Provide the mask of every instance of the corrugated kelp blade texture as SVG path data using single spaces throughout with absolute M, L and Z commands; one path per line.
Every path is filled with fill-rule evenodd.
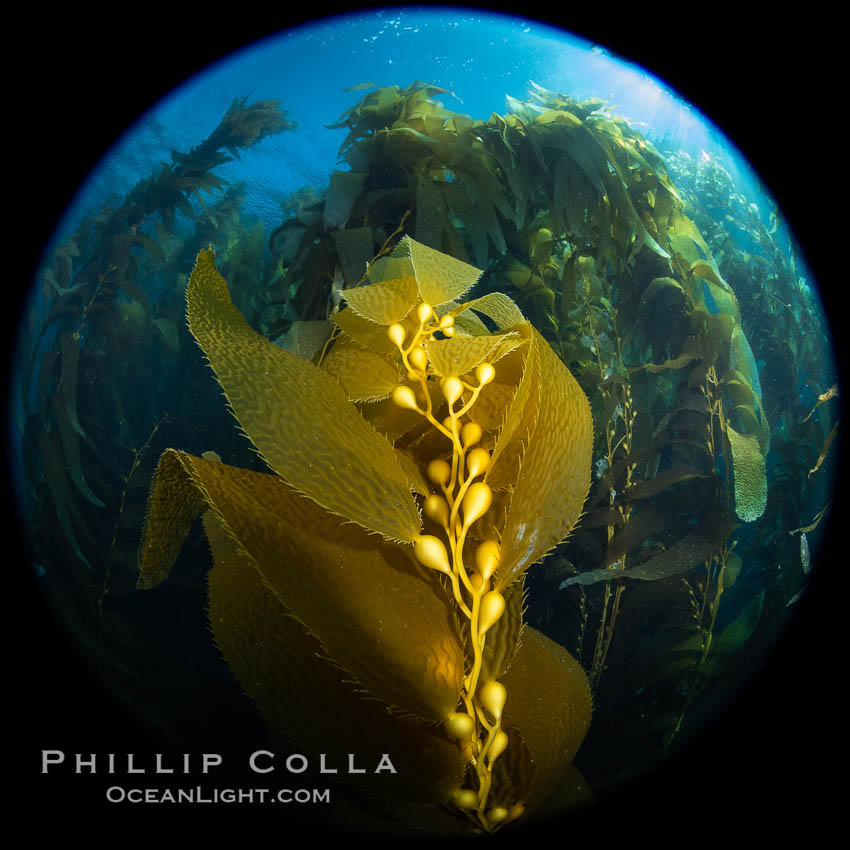
M 363 420 L 336 380 L 311 364 L 271 344 L 252 329 L 231 302 L 226 283 L 216 269 L 212 250 L 201 251 L 187 289 L 187 307 L 189 326 L 219 379 L 237 420 L 266 462 L 298 491 L 304 493 L 325 508 L 387 538 L 410 542 L 420 529 L 418 510 L 390 443 Z M 303 463 L 304 456 L 312 458 L 310 463 Z
M 539 382 L 536 399 L 533 393 L 527 403 L 540 406 L 520 466 L 519 475 L 513 488 L 503 538 L 504 553 L 498 580 L 498 587 L 505 587 L 566 537 L 579 518 L 590 484 L 590 469 L 593 434 L 592 420 L 587 399 L 575 380 L 544 339 L 534 329 L 531 343 L 539 353 Z
M 210 507 L 248 556 L 266 584 L 294 617 L 321 641 L 328 656 L 373 695 L 412 715 L 439 721 L 453 710 L 459 696 L 463 662 L 462 646 L 445 596 L 435 577 L 423 577 L 412 564 L 408 549 L 373 538 L 356 525 L 344 522 L 293 491 L 277 476 L 254 472 L 169 450 L 160 461 L 143 540 L 140 585 L 149 588 L 166 576 L 194 513 Z
M 463 767 L 460 751 L 431 724 L 388 712 L 383 703 L 363 693 L 358 683 L 344 679 L 320 642 L 296 619 L 264 582 L 249 556 L 239 548 L 215 514 L 207 512 L 203 522 L 216 562 L 210 577 L 210 621 L 218 644 L 240 682 L 274 728 L 290 740 L 327 755 L 329 764 L 346 764 L 352 748 L 352 730 L 356 729 L 358 762 L 377 765 L 383 753 L 390 752 L 397 773 L 368 771 L 357 777 L 361 785 L 385 798 L 432 803 L 444 802 L 462 779 Z

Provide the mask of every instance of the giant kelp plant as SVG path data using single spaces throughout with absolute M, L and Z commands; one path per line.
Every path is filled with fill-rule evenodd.
M 210 621 L 228 663 L 276 730 L 304 750 L 345 755 L 352 748 L 349 723 L 358 728 L 358 752 L 376 762 L 391 753 L 398 775 L 348 778 L 379 795 L 388 812 L 433 831 L 450 829 L 427 804 L 448 804 L 478 829 L 493 830 L 542 805 L 560 786 L 590 721 L 590 691 L 584 672 L 565 650 L 522 622 L 522 575 L 567 535 L 577 519 L 589 486 L 592 427 L 588 402 L 566 368 L 508 298 L 496 293 L 458 304 L 481 272 L 407 238 L 386 260 L 370 266 L 370 284 L 354 290 L 335 320 L 342 332 L 321 368 L 275 346 L 252 329 L 234 306 L 210 251 L 201 252 L 187 289 L 189 326 L 208 359 L 242 428 L 275 474 L 255 473 L 169 449 L 155 475 L 142 547 L 140 587 L 153 587 L 165 577 L 194 518 L 203 511 L 216 565 L 210 574 Z M 368 422 L 375 416 L 397 434 L 394 445 Z M 482 318 L 494 321 L 498 333 L 490 333 Z
M 38 556 L 47 583 L 68 594 L 97 646 L 124 660 L 146 627 L 138 616 L 127 626 L 135 601 L 190 587 L 202 615 L 209 562 L 193 519 L 200 511 L 216 565 L 208 575 L 215 642 L 275 734 L 316 747 L 311 720 L 338 703 L 361 720 L 371 752 L 398 752 L 422 780 L 390 789 L 377 774 L 351 811 L 374 813 L 372 791 L 384 800 L 377 817 L 444 830 L 464 826 L 488 830 L 569 804 L 556 794 L 584 732 L 592 692 L 595 717 L 576 763 L 597 793 L 662 756 L 704 722 L 768 649 L 806 582 L 810 545 L 827 513 L 837 393 L 821 316 L 775 210 L 768 219 L 741 196 L 719 162 L 654 145 L 599 100 L 578 100 L 537 87 L 485 122 L 451 111 L 435 100 L 446 91 L 418 81 L 406 88 L 359 85 L 366 94 L 331 127 L 348 131 L 328 186 L 280 200 L 286 216 L 266 241 L 262 226 L 242 220 L 237 186 L 200 210 L 188 202 L 192 187 L 214 189 L 213 152 L 232 147 L 215 134 L 192 169 L 181 154 L 159 176 L 178 185 L 101 211 L 55 253 L 45 272 L 46 317 L 30 348 L 23 453 L 34 527 L 46 529 Z M 155 454 L 166 447 L 152 491 L 142 562 L 142 584 L 166 578 L 151 595 L 133 593 L 133 561 Z M 233 426 L 180 314 L 185 289 L 191 332 L 208 358 L 255 453 Z M 255 119 L 233 125 L 287 129 L 277 106 L 262 102 Z M 259 641 L 294 660 L 275 672 Z M 542 730 L 529 703 L 540 697 L 552 713 Z M 341 671 L 374 698 L 362 702 L 340 678 Z M 433 756 L 427 765 L 410 760 L 426 739 Z M 367 593 L 351 559 L 375 578 Z M 533 683 L 550 666 L 551 695 Z M 399 623 L 407 618 L 421 640 L 407 640 Z M 173 232 L 174 218 L 191 215 L 192 227 Z M 148 209 L 138 222 L 126 210 Z

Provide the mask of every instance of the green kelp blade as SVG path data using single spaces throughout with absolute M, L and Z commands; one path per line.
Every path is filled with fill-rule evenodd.
M 727 423 L 726 431 L 732 454 L 736 513 L 743 522 L 754 522 L 763 514 L 767 499 L 767 485 L 765 461 L 757 435 L 740 433 Z
M 226 282 L 216 270 L 213 250 L 200 251 L 186 291 L 189 327 L 209 361 L 242 428 L 269 466 L 295 488 L 323 507 L 389 539 L 411 541 L 420 531 L 418 510 L 390 443 L 363 419 L 337 381 L 321 369 L 277 347 L 254 331 L 231 301 Z
M 519 474 L 513 488 L 502 538 L 502 559 L 496 583 L 497 589 L 503 589 L 568 535 L 579 517 L 589 490 L 593 433 L 592 418 L 588 401 L 576 380 L 541 335 L 534 329 L 534 339 L 539 356 L 539 408 L 534 428 L 520 465 Z
M 55 393 L 49 398 L 58 428 L 64 452 L 64 464 L 71 479 L 79 492 L 88 502 L 97 507 L 104 507 L 105 503 L 92 491 L 85 477 L 80 457 L 79 435 L 68 418 L 68 412 L 60 393 Z
M 367 534 L 363 529 L 321 509 L 315 502 L 298 494 L 277 476 L 240 469 L 170 449 L 160 458 L 142 542 L 139 587 L 150 588 L 167 575 L 193 515 L 200 509 L 211 507 L 241 549 L 249 556 L 264 581 L 295 618 L 323 644 L 327 656 L 369 693 L 408 714 L 438 722 L 456 709 L 463 673 L 463 652 L 457 626 L 444 590 L 435 574 L 424 576 L 414 563 L 409 549 Z
M 553 793 L 579 749 L 590 723 L 592 702 L 587 678 L 579 663 L 562 647 L 532 627 L 526 626 L 519 649 L 502 681 L 507 693 L 506 711 L 509 719 L 519 730 L 535 766 L 530 793 L 526 802 L 526 809 L 530 815 Z
M 715 636 L 711 643 L 709 659 L 713 661 L 728 661 L 752 636 L 757 626 L 763 612 L 765 597 L 765 592 L 763 588 L 747 605 L 734 621 L 727 625 L 720 634 Z
M 332 173 L 330 178 L 327 196 L 325 202 L 323 220 L 325 230 L 329 231 L 334 228 L 344 228 L 347 222 L 354 204 L 361 192 L 367 175 L 363 173 L 341 171 L 337 170 Z
M 699 526 L 687 534 L 675 544 L 635 566 L 625 570 L 605 569 L 594 569 L 569 578 L 561 583 L 561 589 L 577 584 L 584 585 L 624 578 L 652 581 L 666 578 L 686 572 L 709 559 L 736 528 L 738 523 L 731 515 L 715 511 L 707 516 Z
M 216 563 L 210 574 L 209 612 L 211 626 L 218 646 L 234 674 L 270 724 L 301 751 L 326 754 L 328 765 L 341 768 L 348 766 L 348 755 L 355 747 L 358 766 L 366 768 L 365 773 L 343 777 L 385 799 L 435 804 L 445 801 L 461 783 L 464 767 L 460 749 L 436 727 L 388 712 L 386 704 L 362 693 L 350 675 L 328 660 L 325 648 L 288 610 L 264 582 L 250 557 L 244 553 L 212 510 L 204 515 L 204 525 Z M 389 754 L 396 773 L 374 772 L 384 753 Z
M 702 340 L 695 336 L 690 336 L 685 339 L 680 354 L 676 357 L 659 364 L 648 363 L 635 367 L 634 370 L 643 369 L 655 373 L 669 369 L 677 370 L 694 362 L 693 361 L 702 359 L 704 352 Z
M 711 256 L 711 252 L 701 233 L 693 221 L 675 207 L 671 212 L 669 220 L 669 225 L 671 232 L 669 238 L 674 251 L 687 259 L 689 265 Z
M 839 397 L 839 391 L 838 384 L 833 384 L 828 390 L 818 396 L 818 400 L 817 401 L 807 416 L 803 420 L 804 423 L 813 415 L 815 410 L 822 404 L 834 398 Z
M 42 432 L 39 441 L 39 454 L 51 499 L 54 505 L 59 523 L 67 542 L 77 557 L 91 570 L 91 565 L 80 547 L 75 530 L 75 525 L 82 529 L 83 534 L 91 541 L 91 536 L 86 527 L 83 518 L 77 509 L 68 479 L 66 460 L 59 446 L 59 437 L 53 432 Z
M 62 365 L 62 378 L 59 391 L 64 399 L 68 421 L 81 438 L 86 436 L 85 432 L 79 422 L 77 411 L 77 389 L 79 354 L 79 341 L 68 331 L 61 331 L 57 335 L 60 346 Z

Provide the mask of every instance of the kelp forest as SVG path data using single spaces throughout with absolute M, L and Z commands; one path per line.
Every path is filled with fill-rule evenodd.
M 297 125 L 276 100 L 236 100 L 213 133 L 86 217 L 44 263 L 23 329 L 15 401 L 25 521 L 32 531 L 32 562 L 74 640 L 150 726 L 176 736 L 183 726 L 159 695 L 200 687 L 207 695 L 232 677 L 213 645 L 206 617 L 213 530 L 186 514 L 185 542 L 169 575 L 154 591 L 137 590 L 143 527 L 158 508 L 151 491 L 159 457 L 171 447 L 214 463 L 267 473 L 268 452 L 254 450 L 210 368 L 219 369 L 195 326 L 187 327 L 187 287 L 207 248 L 236 308 L 255 334 L 333 377 L 370 427 L 408 458 L 435 439 L 413 423 L 393 387 L 417 371 L 414 357 L 396 372 L 385 331 L 377 338 L 369 325 L 402 321 L 404 314 L 376 320 L 358 295 L 382 281 L 413 281 L 411 269 L 389 273 L 408 246 L 422 294 L 417 245 L 481 271 L 464 304 L 450 311 L 459 337 L 486 335 L 496 379 L 477 362 L 484 447 L 497 459 L 499 428 L 516 428 L 519 454 L 547 442 L 549 431 L 572 427 L 528 406 L 512 419 L 500 413 L 523 393 L 518 351 L 551 349 L 586 396 L 592 420 L 587 496 L 567 537 L 530 568 L 501 583 L 518 646 L 523 628 L 563 647 L 583 667 L 592 697 L 593 719 L 574 763 L 596 795 L 679 749 L 741 685 L 770 648 L 804 592 L 830 506 L 839 393 L 819 305 L 776 209 L 761 209 L 741 195 L 728 172 L 712 156 L 692 157 L 662 138 L 651 142 L 601 100 L 579 100 L 532 85 L 526 100 L 508 98 L 506 111 L 481 121 L 444 107 L 445 89 L 417 81 L 408 87 L 353 86 L 359 101 L 327 128 L 344 136 L 329 184 L 281 197 L 277 226 L 250 220 L 241 209 L 244 186 L 226 183 L 216 171 L 272 134 L 297 132 Z M 504 314 L 484 309 L 499 292 L 530 328 L 511 338 Z M 175 503 L 194 498 L 175 473 Z M 314 438 L 327 440 L 331 430 L 316 420 Z M 508 496 L 525 485 L 504 483 Z

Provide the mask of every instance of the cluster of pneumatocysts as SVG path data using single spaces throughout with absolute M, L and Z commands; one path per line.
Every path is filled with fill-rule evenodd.
M 451 802 L 468 813 L 488 832 L 522 815 L 523 805 L 487 807 L 492 781 L 492 766 L 508 745 L 508 736 L 501 727 L 507 689 L 496 680 L 480 682 L 486 634 L 505 612 L 505 597 L 491 586 L 491 580 L 500 562 L 500 546 L 496 540 L 481 541 L 474 552 L 474 570 L 464 564 L 464 546 L 471 527 L 492 505 L 492 490 L 482 479 L 490 463 L 490 451 L 477 445 L 483 437 L 482 427 L 468 416 L 482 389 L 496 377 L 492 363 L 482 361 L 475 370 L 475 385 L 455 375 L 438 376 L 431 366 L 426 345 L 438 333 L 450 338 L 455 335 L 454 317 L 447 314 L 438 319 L 430 305 L 422 303 L 417 308 L 418 327 L 410 339 L 402 324 L 390 324 L 387 335 L 400 352 L 409 382 L 421 387 L 422 405 L 412 387 L 406 384 L 396 387 L 391 397 L 397 406 L 418 412 L 452 443 L 451 462 L 442 457 L 432 460 L 425 469 L 428 480 L 439 489 L 425 498 L 422 512 L 443 530 L 446 542 L 434 535 L 420 534 L 414 542 L 414 555 L 421 564 L 445 574 L 450 582 L 454 600 L 468 622 L 472 664 L 463 679 L 462 705 L 444 721 L 447 733 L 458 742 L 475 773 L 474 788 L 458 788 Z M 448 416 L 441 421 L 436 419 L 427 380 L 439 377 L 442 394 L 448 406 Z

